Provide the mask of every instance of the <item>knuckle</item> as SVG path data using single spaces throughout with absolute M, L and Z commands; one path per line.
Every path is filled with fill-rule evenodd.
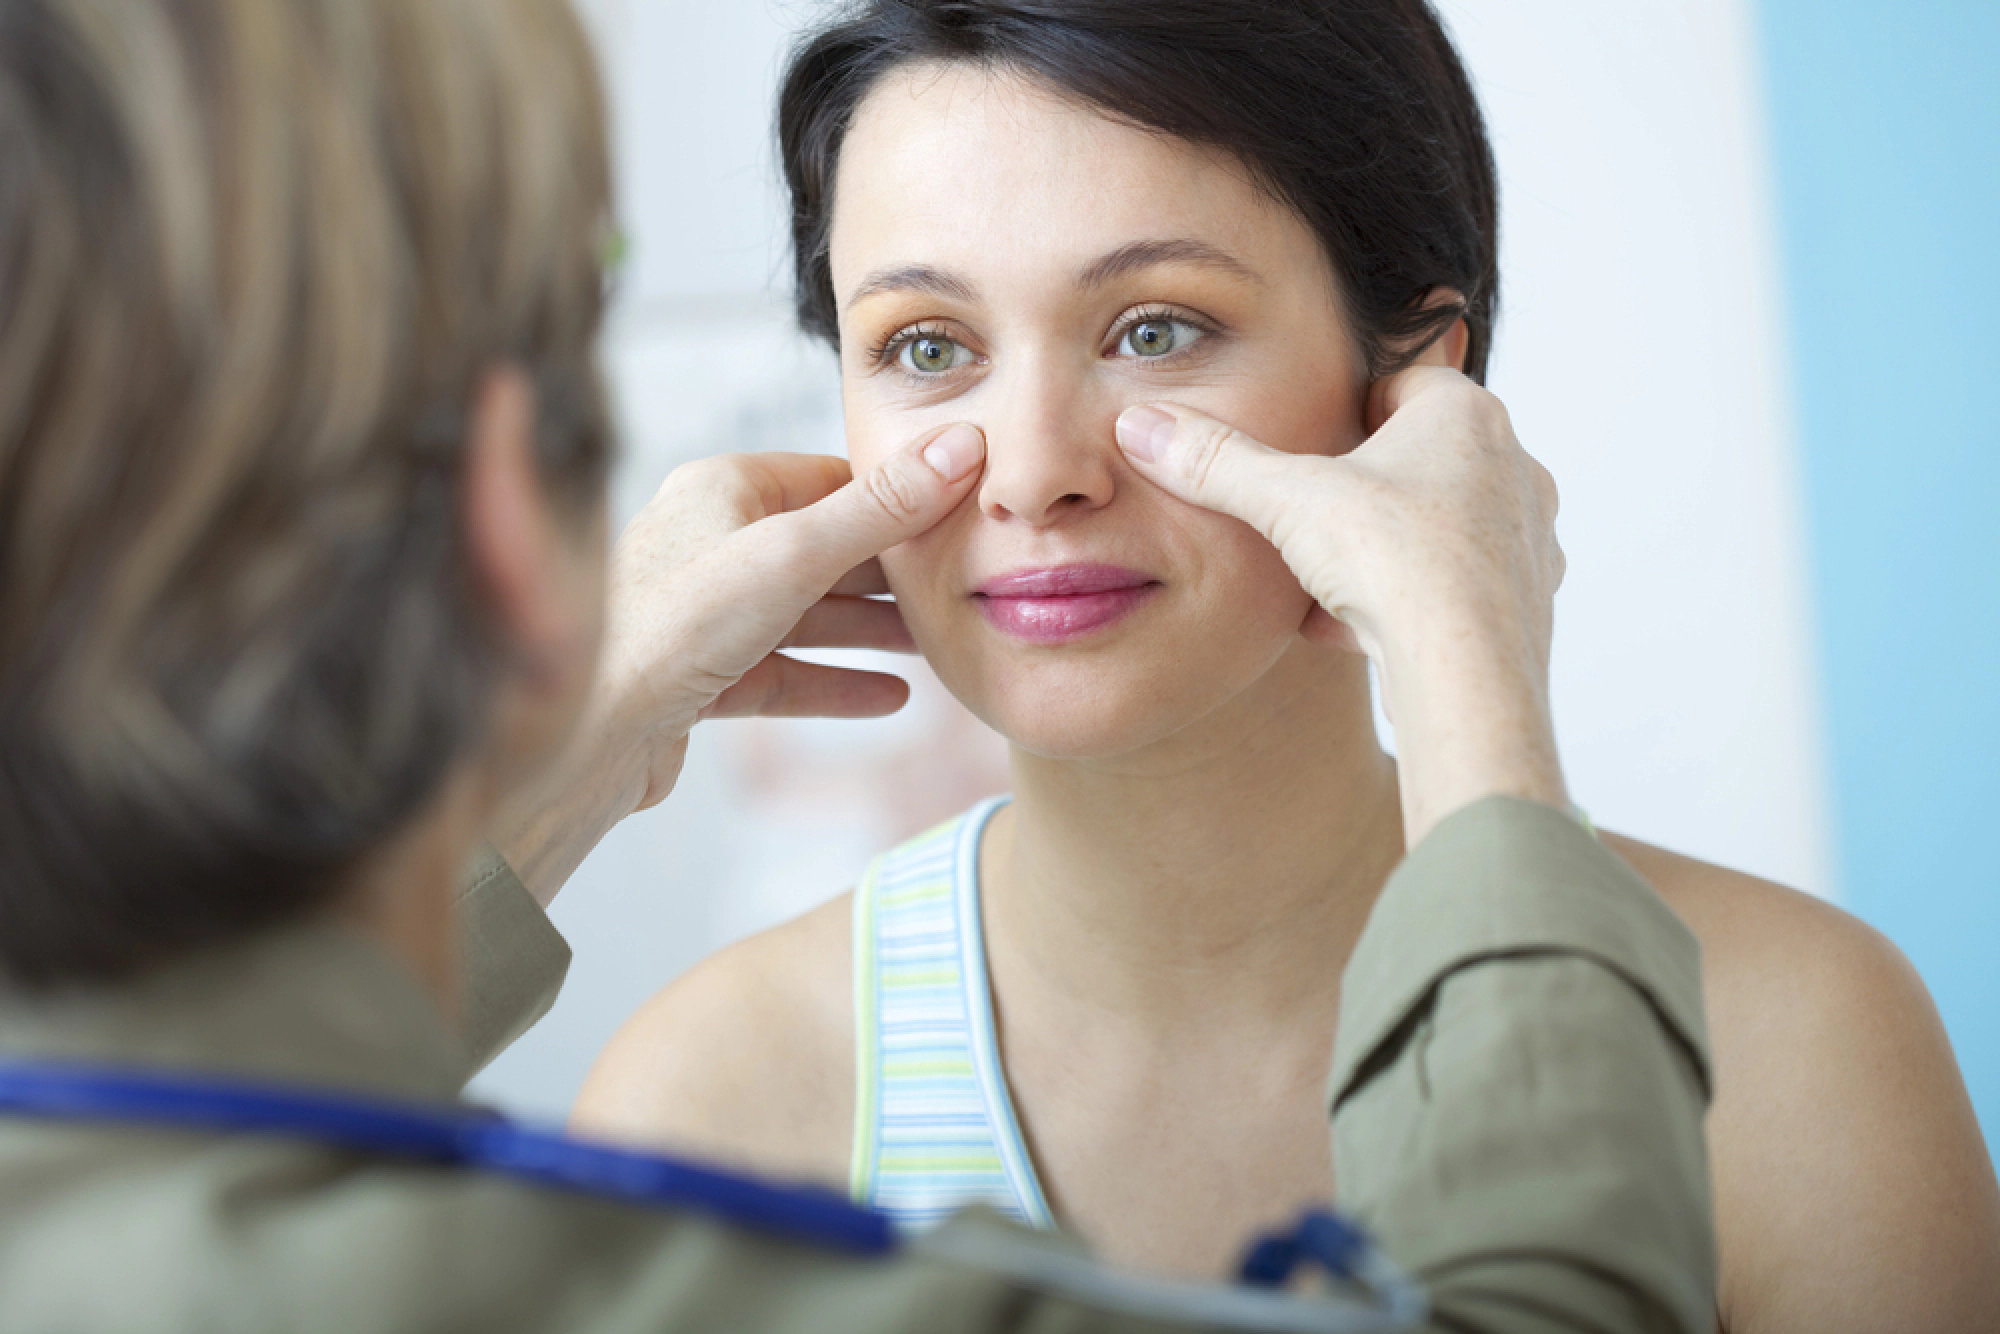
M 1455 374 L 1447 377 L 1439 377 L 1435 387 L 1426 397 L 1434 397 L 1440 410 L 1457 414 L 1476 415 L 1482 410 L 1482 400 L 1486 392 L 1482 386 L 1464 376 Z
M 726 485 L 734 480 L 736 471 L 731 458 L 711 456 L 697 459 L 681 464 L 671 472 L 669 481 L 689 489 L 699 489 Z
M 1216 423 L 1204 422 L 1186 432 L 1186 443 L 1183 457 L 1185 473 L 1190 483 L 1199 494 L 1211 487 L 1218 461 L 1234 442 L 1235 430 Z
M 735 516 L 737 524 L 746 521 L 758 508 L 753 504 L 755 488 L 741 462 L 730 456 L 701 458 L 679 465 L 666 478 L 651 508 L 698 515 L 708 519 L 723 515 Z
M 904 469 L 886 465 L 867 474 L 864 486 L 867 493 L 876 505 L 895 519 L 905 521 L 918 517 L 924 509 L 924 495 L 921 487 Z
M 1465 420 L 1481 440 L 1493 447 L 1518 446 L 1508 411 L 1503 401 L 1488 388 L 1465 380 L 1461 405 Z
M 1551 472 L 1538 462 L 1534 462 L 1534 480 L 1536 492 L 1551 520 L 1560 512 L 1560 493 L 1559 488 Z

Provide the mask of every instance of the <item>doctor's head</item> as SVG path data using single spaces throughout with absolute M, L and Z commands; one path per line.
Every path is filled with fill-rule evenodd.
M 1283 450 L 1339 453 L 1360 443 L 1370 381 L 1419 358 L 1484 375 L 1497 294 L 1494 173 L 1479 111 L 1457 56 L 1426 0 L 872 0 L 798 48 L 782 93 L 779 130 L 791 199 L 800 321 L 838 349 L 850 453 L 860 467 L 927 425 L 964 419 L 986 432 L 989 459 L 978 492 L 938 528 L 883 558 L 907 621 L 941 677 L 975 712 L 1030 752 L 1103 758 L 1165 739 L 1193 722 L 1281 695 L 1321 650 L 1296 635 L 1309 604 L 1274 552 L 1245 526 L 1172 500 L 1126 468 L 1113 437 L 1116 416 L 1130 405 L 1168 399 L 1208 412 Z
M 596 650 L 608 430 L 593 363 L 610 187 L 596 74 L 584 35 L 564 0 L 10 0 L 0 7 L 0 982 L 29 987 L 105 981 L 327 909 L 418 818 L 466 783 L 497 783 L 559 739 Z

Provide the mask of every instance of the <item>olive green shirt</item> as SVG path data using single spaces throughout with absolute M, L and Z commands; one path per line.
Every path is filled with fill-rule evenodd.
M 1702 1130 L 1709 1067 L 1695 941 L 1647 885 L 1567 818 L 1542 806 L 1495 797 L 1445 820 L 1392 876 L 1347 967 L 1329 1098 L 1340 1203 L 1429 1287 L 1433 1330 L 1710 1331 L 1714 1321 L 1713 1228 Z M 0 1331 L 226 1334 L 231 1331 L 845 1331 L 1156 1330 L 1188 1326 L 1109 1310 L 981 1267 L 981 1246 L 1066 1248 L 985 1215 L 960 1221 L 955 1262 L 931 1254 L 865 1261 L 733 1228 L 694 1213 L 651 1211 L 473 1171 L 382 1160 L 287 1138 L 0 1118 Z M 567 947 L 506 866 L 489 853 L 460 888 L 467 978 L 464 1032 L 454 1032 L 413 979 L 361 934 L 319 923 L 173 967 L 111 992 L 0 998 L 0 1054 L 230 1075 L 444 1103 L 457 1098 L 469 1074 L 548 1009 L 568 965 Z

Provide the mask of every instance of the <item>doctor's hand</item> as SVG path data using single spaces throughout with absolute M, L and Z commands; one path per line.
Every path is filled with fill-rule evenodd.
M 1120 445 L 1140 473 L 1183 500 L 1241 519 L 1273 543 L 1316 604 L 1301 630 L 1309 637 L 1366 653 L 1376 664 L 1397 740 L 1406 841 L 1412 847 L 1443 817 L 1486 795 L 1510 794 L 1570 809 L 1556 752 L 1548 704 L 1548 666 L 1554 597 L 1565 563 L 1554 533 L 1557 493 L 1548 472 L 1521 448 L 1501 401 L 1454 370 L 1419 365 L 1375 384 L 1368 407 L 1375 434 L 1341 457 L 1284 453 L 1189 409 L 1166 403 L 1128 409 L 1117 422 Z
M 858 478 L 841 457 L 780 454 L 722 455 L 675 469 L 618 541 L 611 556 L 606 635 L 593 694 L 565 755 L 526 792 L 512 795 L 492 823 L 491 836 L 521 879 L 544 905 L 616 821 L 663 800 L 681 773 L 689 730 L 703 718 L 752 716 L 872 717 L 893 712 L 907 702 L 908 684 L 893 675 L 802 662 L 780 651 L 789 648 L 861 648 L 914 651 L 895 604 L 870 597 L 887 591 L 878 554 L 931 528 L 968 496 L 984 463 L 984 438 L 973 426 L 955 425 L 927 433 Z

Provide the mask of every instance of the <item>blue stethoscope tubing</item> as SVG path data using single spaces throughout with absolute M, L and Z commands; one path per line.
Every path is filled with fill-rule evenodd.
M 887 1256 L 905 1244 L 892 1217 L 818 1188 L 768 1183 L 665 1156 L 628 1151 L 523 1127 L 495 1113 L 461 1106 L 437 1107 L 220 1077 L 54 1062 L 0 1061 L 0 1116 L 300 1139 L 347 1151 L 443 1166 L 480 1169 L 536 1184 L 654 1208 L 696 1211 L 754 1231 L 861 1256 Z M 1292 1233 L 1266 1238 L 1246 1258 L 1241 1289 L 1179 1283 L 1107 1271 L 1077 1255 L 989 1237 L 958 1253 L 949 1227 L 916 1241 L 915 1248 L 943 1259 L 980 1264 L 1130 1311 L 1231 1324 L 1244 1329 L 1343 1331 L 1403 1329 L 1421 1321 L 1428 1306 L 1421 1291 L 1358 1230 L 1330 1212 L 1314 1211 Z M 1377 1299 L 1370 1303 L 1301 1300 L 1275 1291 L 1304 1264 L 1315 1264 L 1338 1279 L 1357 1282 Z
M 692 1208 L 751 1229 L 861 1255 L 888 1255 L 898 1244 L 892 1220 L 885 1214 L 858 1206 L 830 1192 L 765 1183 L 671 1158 L 621 1150 L 522 1127 L 498 1115 L 465 1108 L 435 1109 L 315 1090 L 309 1093 L 270 1085 L 216 1078 L 195 1079 L 123 1069 L 0 1063 L 0 1113 L 58 1120 L 108 1122 L 163 1128 L 301 1138 L 344 1150 L 447 1166 L 480 1168 L 527 1181 L 647 1206 Z

